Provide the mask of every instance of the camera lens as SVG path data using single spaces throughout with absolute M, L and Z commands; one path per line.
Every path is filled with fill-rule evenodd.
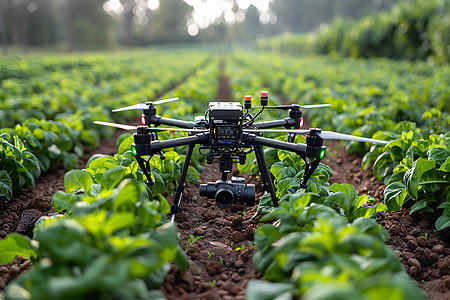
M 216 203 L 216 205 L 220 208 L 227 208 L 231 207 L 234 201 L 234 192 L 225 186 L 220 188 L 216 191 L 215 197 Z
M 242 199 L 243 197 L 243 201 L 246 205 L 253 206 L 255 205 L 255 185 L 253 184 L 247 184 L 245 188 L 243 194 Z

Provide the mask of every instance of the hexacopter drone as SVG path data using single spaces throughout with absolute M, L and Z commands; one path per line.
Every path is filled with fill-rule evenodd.
M 245 96 L 244 106 L 238 102 L 211 102 L 204 116 L 196 117 L 193 122 L 185 121 L 162 117 L 156 114 L 156 105 L 179 99 L 173 98 L 129 106 L 113 110 L 115 112 L 128 110 L 143 109 L 143 113 L 141 117 L 142 126 L 135 126 L 97 121 L 93 123 L 129 130 L 136 130 L 131 150 L 146 178 L 148 185 L 154 185 L 149 162 L 152 155 L 159 153 L 163 159 L 162 149 L 186 145 L 188 146 L 185 160 L 170 213 L 173 222 L 181 201 L 185 181 L 190 161 L 195 145 L 199 145 L 199 153 L 205 156 L 208 164 L 215 163 L 220 163 L 221 180 L 200 185 L 199 190 L 200 196 L 205 196 L 216 201 L 217 206 L 221 208 L 227 208 L 234 204 L 255 205 L 255 186 L 251 184 L 245 184 L 245 178 L 234 177 L 227 179 L 228 174 L 232 172 L 233 163 L 245 164 L 247 154 L 254 151 L 260 172 L 264 191 L 270 194 L 273 206 L 277 207 L 278 203 L 274 185 L 263 150 L 264 146 L 290 151 L 300 155 L 305 162 L 305 170 L 301 185 L 305 189 L 308 181 L 325 155 L 326 147 L 323 143 L 326 139 L 388 144 L 384 141 L 320 130 L 319 128 L 301 129 L 303 121 L 301 108 L 312 108 L 330 106 L 329 104 L 305 105 L 296 104 L 275 106 L 268 106 L 268 92 L 264 91 L 261 94 L 261 104 L 259 112 L 254 116 L 249 113 L 251 106 L 251 96 Z M 278 109 L 289 110 L 289 117 L 282 120 L 255 122 L 256 119 L 265 109 Z M 169 130 L 184 131 L 190 132 L 188 136 L 169 140 L 160 141 L 156 132 Z M 289 133 L 287 142 L 263 137 L 264 132 L 274 132 Z M 295 134 L 306 135 L 306 144 L 294 143 Z M 160 128 L 159 125 L 173 126 L 178 128 Z M 286 129 L 269 129 L 282 126 Z

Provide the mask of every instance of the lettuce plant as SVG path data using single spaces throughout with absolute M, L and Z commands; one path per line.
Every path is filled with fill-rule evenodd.
M 29 151 L 20 138 L 16 135 L 11 135 L 7 133 L 2 133 L 0 136 L 0 197 L 4 197 L 8 200 L 11 200 L 12 196 L 12 191 L 19 189 L 25 186 L 29 187 L 34 185 L 35 179 L 39 177 L 41 173 L 40 165 L 37 158 Z
M 323 205 L 311 203 L 315 196 L 310 192 L 298 196 L 294 201 L 284 202 L 267 215 L 262 217 L 261 221 L 277 219 L 276 225 L 268 224 L 261 225 L 255 232 L 255 240 L 258 250 L 253 259 L 256 267 L 264 274 L 263 279 L 274 283 L 270 283 L 259 280 L 252 280 L 247 287 L 247 298 L 252 299 L 290 299 L 294 298 L 309 299 L 379 299 L 380 295 L 387 299 L 425 299 L 425 296 L 414 282 L 410 280 L 401 265 L 395 252 L 383 243 L 388 237 L 387 231 L 372 219 L 363 217 L 357 218 L 350 222 L 333 209 Z

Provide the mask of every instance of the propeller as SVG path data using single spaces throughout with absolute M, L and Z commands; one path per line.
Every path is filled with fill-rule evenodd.
M 137 126 L 121 124 L 101 121 L 94 121 L 93 123 L 95 124 L 107 126 L 127 130 L 135 130 L 139 127 L 144 127 L 142 126 Z M 144 126 L 149 129 L 147 130 L 154 131 L 171 131 L 192 132 L 206 132 L 209 130 L 203 129 L 195 129 L 175 128 L 166 128 L 154 127 L 150 127 Z
M 323 139 L 328 140 L 342 140 L 355 141 L 371 143 L 386 144 L 390 142 L 386 141 L 356 136 L 329 131 L 322 131 L 319 129 L 312 128 L 313 129 L 266 129 L 244 130 L 247 132 L 256 132 L 254 133 L 263 132 L 271 132 L 286 133 L 305 134 L 312 133 L 316 134 Z
M 300 108 L 304 108 L 306 109 L 313 108 L 328 107 L 332 105 L 330 104 L 321 104 L 305 105 L 293 104 L 291 104 L 289 105 L 268 106 L 264 106 L 264 108 L 267 109 L 276 109 L 287 110 L 292 109 L 297 107 Z M 256 106 L 253 108 L 262 108 L 263 106 Z
M 153 101 L 151 101 L 143 103 L 133 105 L 116 109 L 112 110 L 112 112 L 126 111 L 129 110 L 141 110 L 150 109 L 148 108 L 152 105 L 156 105 L 174 101 L 179 100 L 178 96 L 173 98 L 164 99 L 160 100 L 151 102 Z

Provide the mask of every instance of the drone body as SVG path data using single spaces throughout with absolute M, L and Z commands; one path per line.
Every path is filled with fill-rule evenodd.
M 236 178 L 226 179 L 232 170 L 233 163 L 245 164 L 247 154 L 254 151 L 261 175 L 262 183 L 265 192 L 270 193 L 273 205 L 278 207 L 278 202 L 272 178 L 264 154 L 263 147 L 272 147 L 293 152 L 301 156 L 306 163 L 304 176 L 300 186 L 304 188 L 325 154 L 324 139 L 351 140 L 365 142 L 387 143 L 387 142 L 314 129 L 305 130 L 299 129 L 303 124 L 301 108 L 309 108 L 330 106 L 326 104 L 301 106 L 297 104 L 277 106 L 267 106 L 268 92 L 261 92 L 261 110 L 254 116 L 249 113 L 251 106 L 251 96 L 245 96 L 244 106 L 238 102 L 210 102 L 204 118 L 198 117 L 192 122 L 166 118 L 156 115 L 156 104 L 177 100 L 179 98 L 174 98 L 153 102 L 148 102 L 118 109 L 113 111 L 120 111 L 134 109 L 143 109 L 141 120 L 143 125 L 138 127 L 97 121 L 93 123 L 131 130 L 136 130 L 132 151 L 140 167 L 146 176 L 149 185 L 153 184 L 149 162 L 151 156 L 158 153 L 162 154 L 163 149 L 186 145 L 188 146 L 185 162 L 180 177 L 171 211 L 173 222 L 180 204 L 185 180 L 189 164 L 195 145 L 199 145 L 199 153 L 205 156 L 208 164 L 219 163 L 222 176 L 220 180 L 200 185 L 200 195 L 215 199 L 217 205 L 221 208 L 227 208 L 234 204 L 255 205 L 255 186 L 250 184 L 246 185 L 243 178 Z M 254 123 L 255 119 L 266 109 L 272 108 L 289 110 L 289 117 L 281 120 Z M 158 139 L 157 132 L 168 130 L 189 131 L 189 136 L 162 141 Z M 289 134 L 286 142 L 263 137 L 264 132 L 281 132 Z M 294 143 L 295 134 L 306 134 L 306 144 Z M 174 126 L 178 128 L 158 128 L 159 125 Z M 284 127 L 285 129 L 271 129 L 276 127 Z

